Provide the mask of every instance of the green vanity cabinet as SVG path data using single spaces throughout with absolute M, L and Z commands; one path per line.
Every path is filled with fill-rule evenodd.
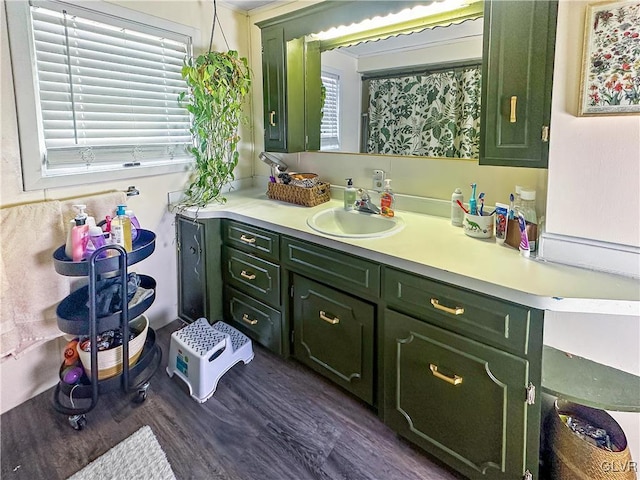
M 543 312 L 479 293 L 385 266 L 383 277 L 383 297 L 386 304 L 383 317 L 383 418 L 391 428 L 470 478 L 506 479 L 537 478 L 540 437 L 541 403 L 536 394 L 541 385 L 541 368 Z
M 557 14 L 557 1 L 521 0 L 485 0 L 484 17 L 481 109 L 480 165 L 537 167 L 546 168 L 548 163 L 553 65 Z
M 209 219 L 198 221 L 177 215 L 176 220 L 176 233 L 178 253 L 177 257 L 178 285 L 178 316 L 189 323 L 203 317 L 210 319 L 219 319 L 222 314 L 222 310 L 220 250 L 220 219 Z
M 380 291 L 380 265 L 361 258 L 297 239 L 283 236 L 281 240 L 281 263 L 289 273 L 291 302 L 290 306 L 294 357 L 325 376 L 371 405 L 378 404 L 374 388 L 374 367 L 377 357 L 374 345 L 376 326 L 377 305 Z
M 285 340 L 288 336 L 283 326 L 281 291 L 281 276 L 279 263 L 279 235 L 275 233 L 246 224 L 224 219 L 222 227 L 222 273 L 225 284 L 224 291 L 224 319 L 246 334 L 255 341 L 281 355 L 285 352 Z
M 526 390 L 530 380 L 529 361 L 388 309 L 385 313 L 385 376 L 384 413 L 386 423 L 399 433 L 470 478 L 505 479 L 511 480 L 525 478 L 526 472 L 533 474 L 537 471 L 538 458 L 527 457 L 528 424 L 532 417 L 539 419 L 539 405 L 527 405 Z
M 373 305 L 302 276 L 294 274 L 292 278 L 293 345 L 294 357 L 368 403 L 373 405 L 374 391 L 373 373 L 374 357 L 374 339 L 375 309 Z

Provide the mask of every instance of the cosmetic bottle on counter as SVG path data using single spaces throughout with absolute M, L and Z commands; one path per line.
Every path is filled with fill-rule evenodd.
M 391 183 L 391 179 L 385 179 L 384 181 L 385 183 L 384 190 L 381 196 L 380 205 L 381 215 L 389 217 L 394 217 L 395 199 L 390 183 Z
M 458 200 L 464 205 L 464 196 L 460 188 L 456 188 L 453 193 L 451 199 L 451 224 L 454 226 L 462 227 L 464 218 L 464 212 L 460 206 L 457 202 Z
M 344 191 L 344 209 L 349 211 L 354 209 L 355 204 L 356 200 L 356 194 L 357 190 L 353 187 L 353 183 L 352 178 L 347 178 L 347 185 Z
M 536 201 L 536 190 L 530 190 L 522 189 L 520 193 L 520 206 L 516 209 L 521 212 L 526 222 L 526 227 L 530 251 L 535 253 L 537 245 L 537 227 L 538 221 L 535 207 Z

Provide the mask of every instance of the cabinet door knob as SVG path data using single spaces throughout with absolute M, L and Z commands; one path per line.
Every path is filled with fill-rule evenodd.
M 439 300 L 435 298 L 431 298 L 430 302 L 434 308 L 454 315 L 460 315 L 464 314 L 464 308 L 462 307 L 457 307 L 453 308 L 444 306 L 439 304 Z
M 510 123 L 516 123 L 517 121 L 516 117 L 517 103 L 517 96 L 511 96 L 510 101 Z
M 252 244 L 256 242 L 256 238 L 254 237 L 247 237 L 245 234 L 241 235 L 240 240 L 246 243 L 251 244 Z
M 340 320 L 338 317 L 330 318 L 326 316 L 326 312 L 324 311 L 319 311 L 319 318 L 333 325 L 334 325 L 338 324 Z
M 250 319 L 248 315 L 248 314 L 244 313 L 242 317 L 242 320 L 251 325 L 255 325 L 259 322 L 258 321 L 257 319 Z
M 248 280 L 254 280 L 256 277 L 256 275 L 247 273 L 245 270 L 242 270 L 242 271 L 240 274 L 242 277 Z
M 462 383 L 463 379 L 462 377 L 454 374 L 452 377 L 447 376 L 438 371 L 438 366 L 430 363 L 430 369 L 432 373 L 435 377 L 444 381 L 452 385 L 456 386 Z
M 269 124 L 274 127 L 276 126 L 275 119 L 275 111 L 271 111 L 269 114 Z

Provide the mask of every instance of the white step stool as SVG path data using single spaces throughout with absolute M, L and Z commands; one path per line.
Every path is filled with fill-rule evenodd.
M 219 321 L 211 326 L 205 318 L 201 318 L 196 321 L 172 333 L 168 363 L 166 371 L 171 378 L 175 373 L 187 384 L 191 397 L 202 404 L 214 394 L 219 380 L 232 366 L 242 360 L 246 365 L 253 359 L 254 355 L 251 341 L 248 337 L 226 323 Z

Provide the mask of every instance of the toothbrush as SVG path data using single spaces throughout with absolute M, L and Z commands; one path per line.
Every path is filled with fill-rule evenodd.
M 457 203 L 460 207 L 465 213 L 469 214 L 469 210 L 466 209 L 459 199 L 456 200 Z
M 469 210 L 471 215 L 477 215 L 477 211 L 476 190 L 476 183 L 472 183 L 470 186 L 472 187 L 472 192 L 471 197 L 469 201 Z
M 510 196 L 510 203 L 508 217 L 511 220 L 515 219 L 515 215 L 514 204 L 515 198 L 513 193 L 511 193 Z
M 479 199 L 481 204 L 480 206 L 479 215 L 482 216 L 483 216 L 484 199 L 485 193 L 483 192 L 479 195 L 478 199 Z

